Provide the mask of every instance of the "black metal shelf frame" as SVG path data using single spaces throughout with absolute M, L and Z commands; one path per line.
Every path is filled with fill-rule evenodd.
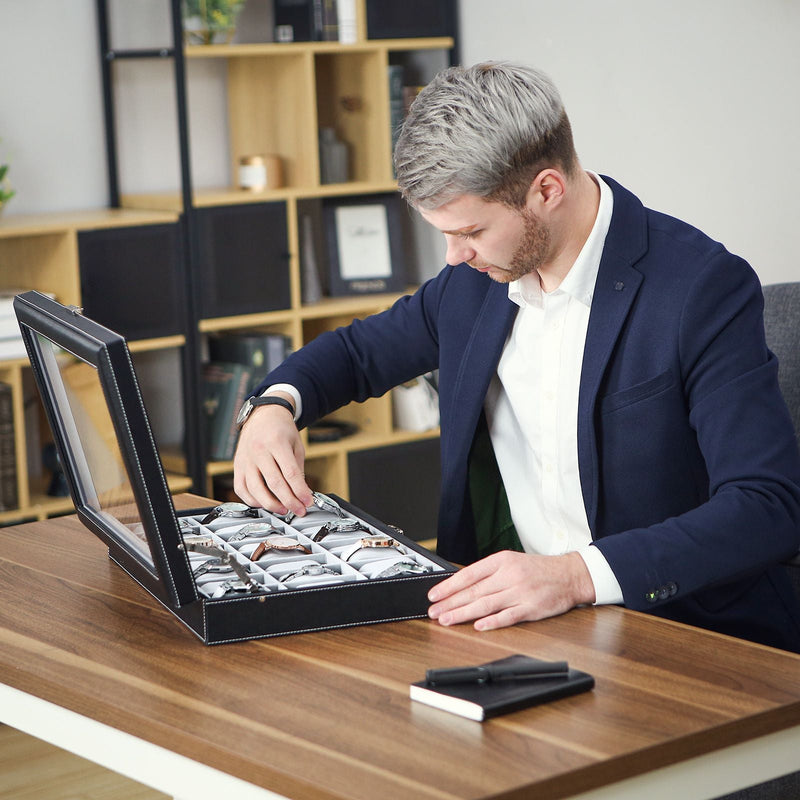
M 113 69 L 116 62 L 121 60 L 164 59 L 172 60 L 174 76 L 179 145 L 182 214 L 180 218 L 183 257 L 180 261 L 180 285 L 184 287 L 182 327 L 186 343 L 183 349 L 182 370 L 185 429 L 184 445 L 188 474 L 192 480 L 194 492 L 206 495 L 207 449 L 203 435 L 202 418 L 200 339 L 198 328 L 200 303 L 199 290 L 192 276 L 197 274 L 201 260 L 198 227 L 198 215 L 194 207 L 192 186 L 186 81 L 186 63 L 183 45 L 183 24 L 180 0 L 169 0 L 171 20 L 172 46 L 159 48 L 113 49 L 110 41 L 108 0 L 96 0 L 102 82 L 109 202 L 109 207 L 120 207 L 120 197 Z M 443 0 L 444 13 L 453 33 L 454 47 L 447 53 L 450 65 L 458 64 L 458 0 Z
M 201 418 L 199 338 L 197 328 L 197 305 L 196 288 L 192 280 L 193 266 L 198 263 L 198 239 L 193 203 L 187 103 L 185 58 L 183 47 L 183 26 L 180 0 L 169 0 L 171 21 L 172 47 L 114 50 L 110 44 L 108 0 L 96 0 L 102 83 L 107 166 L 110 207 L 120 207 L 117 137 L 113 80 L 113 64 L 120 60 L 155 59 L 172 59 L 175 84 L 181 183 L 182 213 L 180 221 L 184 256 L 180 261 L 180 284 L 184 287 L 182 328 L 185 338 L 182 361 L 182 371 L 185 429 L 184 444 L 188 473 L 192 480 L 194 492 L 206 494 L 205 448 L 202 435 Z

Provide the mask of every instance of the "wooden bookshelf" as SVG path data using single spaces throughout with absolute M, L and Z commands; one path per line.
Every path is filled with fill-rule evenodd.
M 439 67 L 420 77 L 419 59 L 440 50 L 442 66 L 455 41 L 450 37 L 369 40 L 365 0 L 357 0 L 357 43 L 313 42 L 185 46 L 182 53 L 189 62 L 211 59 L 225 62 L 227 106 L 227 150 L 217 157 L 229 165 L 232 183 L 236 183 L 240 158 L 255 154 L 275 154 L 281 158 L 285 180 L 281 188 L 253 192 L 230 186 L 193 187 L 190 209 L 184 208 L 181 186 L 171 191 L 120 195 L 121 208 L 0 217 L 0 288 L 29 288 L 52 292 L 63 304 L 83 307 L 81 237 L 86 232 L 165 225 L 180 226 L 201 210 L 237 214 L 239 209 L 281 208 L 285 212 L 286 254 L 277 266 L 289 280 L 286 308 L 198 314 L 176 334 L 129 338 L 133 357 L 174 350 L 200 358 L 207 335 L 230 331 L 269 331 L 288 336 L 295 350 L 323 332 L 388 308 L 402 294 L 392 293 L 326 298 L 312 305 L 302 302 L 300 219 L 310 205 L 337 199 L 396 193 L 391 161 L 391 127 L 388 73 L 390 64 L 409 63 L 419 83 L 430 79 Z M 391 397 L 387 395 L 341 409 L 334 416 L 357 423 L 360 432 L 337 442 L 308 445 L 309 470 L 319 477 L 325 489 L 348 497 L 347 453 L 438 436 L 436 431 L 415 435 L 393 428 Z M 30 419 L 33 387 L 27 358 L 0 362 L 0 379 L 13 386 L 20 509 L 0 513 L 0 524 L 19 518 L 38 518 L 70 510 L 68 502 L 42 496 L 43 476 L 30 471 L 25 415 Z M 349 149 L 350 178 L 344 183 L 324 184 L 320 181 L 319 129 L 332 126 Z M 173 486 L 188 488 L 186 454 L 172 446 L 161 454 Z M 184 242 L 181 258 L 192 285 L 190 291 L 197 297 L 212 297 L 218 288 L 205 286 Z M 232 473 L 232 462 L 209 462 L 205 469 L 208 485 L 194 488 L 211 495 L 211 480 Z M 198 397 L 197 387 L 183 384 L 183 395 Z

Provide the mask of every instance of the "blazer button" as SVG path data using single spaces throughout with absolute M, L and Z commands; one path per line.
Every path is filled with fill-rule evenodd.
M 669 582 L 666 584 L 666 588 L 668 591 L 668 595 L 673 596 L 678 592 L 678 585 L 674 582 Z
M 658 599 L 658 590 L 649 590 L 645 595 L 646 600 L 651 603 L 655 603 Z

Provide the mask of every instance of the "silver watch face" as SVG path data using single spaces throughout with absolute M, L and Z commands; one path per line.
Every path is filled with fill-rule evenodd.
M 240 409 L 237 416 L 236 423 L 237 426 L 241 426 L 244 422 L 248 416 L 253 407 L 253 406 L 249 397 L 243 404 Z
M 252 509 L 246 504 L 238 502 L 223 502 L 214 509 L 219 516 L 228 516 L 232 517 L 247 516 L 252 516 Z

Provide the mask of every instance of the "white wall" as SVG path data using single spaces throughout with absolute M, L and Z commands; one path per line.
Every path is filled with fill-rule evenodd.
M 749 260 L 765 283 L 800 279 L 800 263 L 793 235 L 800 219 L 800 169 L 798 79 L 800 72 L 800 1 L 780 0 L 461 0 L 463 62 L 489 58 L 519 60 L 541 67 L 553 77 L 564 96 L 584 166 L 615 176 L 649 205 L 692 222 Z M 99 207 L 107 202 L 101 92 L 94 0 L 0 0 L 0 161 L 11 162 L 10 176 L 18 193 L 5 214 Z M 119 64 L 122 191 L 174 188 L 177 178 L 175 125 L 169 66 L 157 63 L 134 69 Z M 217 143 L 224 135 L 224 89 L 217 64 L 190 65 L 190 98 L 194 173 L 197 186 L 226 182 L 229 166 Z M 165 0 L 112 0 L 116 47 L 169 43 Z M 253 18 L 270 4 L 264 0 L 249 0 L 246 12 Z M 443 253 L 435 248 L 428 273 L 437 272 Z
M 579 155 L 585 167 L 610 175 L 636 193 L 649 206 L 687 220 L 750 261 L 765 284 L 800 279 L 800 255 L 795 241 L 800 218 L 800 3 L 790 0 L 668 0 L 461 0 L 462 60 L 466 65 L 484 59 L 516 60 L 544 69 L 558 85 L 571 120 Z
M 102 96 L 94 5 L 93 0 L 68 0 L 64 2 L 49 0 L 0 0 L 0 163 L 10 163 L 9 177 L 17 193 L 4 213 L 9 214 L 97 207 L 107 202 L 102 110 Z

